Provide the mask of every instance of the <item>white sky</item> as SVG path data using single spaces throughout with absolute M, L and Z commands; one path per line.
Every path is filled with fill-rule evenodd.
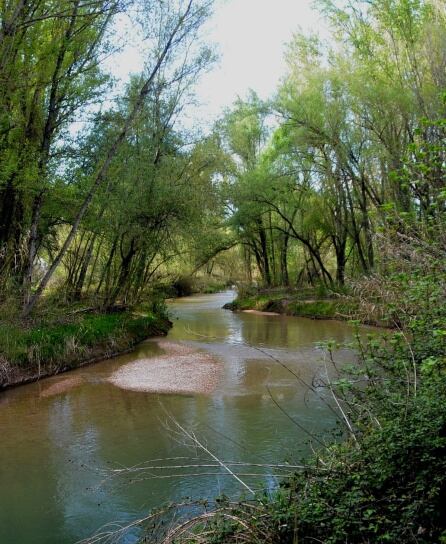
M 220 58 L 210 73 L 203 74 L 197 86 L 197 99 L 201 103 L 200 107 L 189 110 L 189 115 L 194 118 L 185 123 L 208 124 L 217 118 L 225 107 L 230 106 L 238 96 L 245 97 L 250 89 L 255 90 L 261 98 L 267 98 L 273 94 L 285 72 L 285 63 L 284 59 L 285 45 L 291 40 L 293 33 L 300 29 L 325 34 L 324 26 L 318 13 L 311 9 L 312 0 L 216 0 L 214 15 L 206 26 L 206 33 L 210 42 L 215 44 Z M 141 60 L 130 45 L 118 56 L 114 56 L 111 60 L 110 69 L 115 76 L 125 81 L 130 73 L 141 71 Z
M 205 106 L 201 109 L 212 117 L 217 116 L 224 107 L 231 105 L 238 96 L 245 97 L 250 88 L 256 91 L 260 97 L 266 99 L 274 93 L 286 70 L 284 56 L 286 45 L 291 39 L 293 34 L 300 29 L 304 31 L 317 31 L 321 26 L 320 15 L 311 9 L 312 0 L 220 0 L 216 6 L 215 13 L 209 25 L 211 41 L 215 42 L 220 53 L 220 61 L 209 74 L 203 76 L 197 88 L 198 96 Z

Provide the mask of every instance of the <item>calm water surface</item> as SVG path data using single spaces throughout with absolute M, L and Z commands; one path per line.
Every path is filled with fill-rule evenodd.
M 293 375 L 269 356 L 279 359 L 306 381 L 325 371 L 322 352 L 314 343 L 330 339 L 345 343 L 351 339 L 352 330 L 348 324 L 334 321 L 315 321 L 302 318 L 234 313 L 220 308 L 235 297 L 230 291 L 220 294 L 189 297 L 169 304 L 174 326 L 168 337 L 212 353 L 224 365 L 223 378 L 211 396 L 157 395 L 120 389 L 106 381 L 113 371 L 129 362 L 163 353 L 155 341 L 144 342 L 130 354 L 0 394 L 0 544 L 70 544 L 90 535 L 110 521 L 126 523 L 144 515 L 152 508 L 168 501 L 178 501 L 186 497 L 213 497 L 222 493 L 237 495 L 242 491 L 235 481 L 217 468 L 197 469 L 171 468 L 127 472 L 123 469 L 144 463 L 164 467 L 195 463 L 191 458 L 199 457 L 209 464 L 209 458 L 191 446 L 168 419 L 169 413 L 185 428 L 193 431 L 206 446 L 223 460 L 262 464 L 287 461 L 298 462 L 308 451 L 308 436 L 296 427 L 277 405 L 313 432 L 321 433 L 333 427 L 333 417 L 323 402 L 309 392 Z M 236 468 L 242 474 L 258 472 L 263 476 L 242 476 L 251 487 L 275 486 L 275 469 Z M 345 350 L 336 355 L 339 361 L 351 359 L 353 355 Z M 139 533 L 137 528 L 126 537 L 129 544 L 136 541 Z

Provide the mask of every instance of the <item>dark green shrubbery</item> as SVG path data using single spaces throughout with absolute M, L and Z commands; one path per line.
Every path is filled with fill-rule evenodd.
M 168 297 L 182 297 L 200 293 L 203 294 L 211 294 L 223 291 L 232 283 L 230 281 L 209 276 L 198 277 L 192 276 L 181 276 L 170 286 L 165 286 L 165 292 Z
M 425 383 L 416 397 L 411 397 L 407 403 L 396 394 L 387 400 L 394 403 L 394 411 L 381 414 L 378 424 L 363 432 L 358 445 L 351 442 L 334 448 L 327 454 L 321 454 L 330 469 L 299 474 L 291 485 L 292 510 L 296 517 L 298 534 L 307 538 L 316 538 L 328 543 L 355 542 L 439 542 L 446 527 L 446 417 L 444 406 L 446 391 L 444 380 L 434 379 Z M 288 532 L 288 541 L 292 542 L 291 536 Z
M 188 276 L 181 276 L 172 285 L 176 296 L 180 297 L 189 296 L 194 293 L 194 279 Z

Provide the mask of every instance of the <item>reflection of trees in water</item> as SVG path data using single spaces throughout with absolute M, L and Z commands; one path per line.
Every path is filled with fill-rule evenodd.
M 27 513 L 31 527 L 59 527 L 68 534 L 76 524 L 90 534 L 105 521 L 130 519 L 168 500 L 176 501 L 187 495 L 213 497 L 222 492 L 235 493 L 239 491 L 227 476 L 168 479 L 151 479 L 136 482 L 126 475 L 100 485 L 109 467 L 132 466 L 151 459 L 195 455 L 165 425 L 165 419 L 156 395 L 122 390 L 102 381 L 116 367 L 137 357 L 147 357 L 161 352 L 155 343 L 140 346 L 133 354 L 83 370 L 84 383 L 50 397 L 40 398 L 37 385 L 14 393 L 5 433 L 9 440 L 0 451 L 0 466 L 8 467 L 12 457 L 21 469 L 9 470 L 0 490 L 0 501 L 6 505 L 0 516 L 6 515 L 8 505 Z M 265 348 L 310 383 L 321 362 L 322 352 L 314 347 L 315 342 L 330 338 L 340 341 L 349 340 L 351 331 L 347 324 L 282 317 L 261 316 L 209 309 L 191 308 L 184 303 L 181 320 L 177 321 L 171 336 L 199 343 L 220 357 L 225 363 L 225 379 L 213 397 L 165 395 L 163 402 L 170 413 L 188 428 L 192 428 L 219 457 L 228 461 L 253 462 L 259 461 L 274 462 L 292 458 L 296 459 L 309 452 L 308 437 L 277 408 L 268 393 L 267 386 L 278 403 L 294 418 L 318 435 L 331 426 L 332 417 L 327 408 L 312 395 L 283 367 L 249 345 Z M 38 504 L 44 504 L 46 514 L 41 515 Z M 29 483 L 32 479 L 34 492 L 29 493 Z M 346 350 L 342 358 L 352 357 Z
M 284 348 L 289 347 L 310 346 L 325 340 L 335 340 L 342 343 L 352 340 L 352 330 L 348 324 L 339 322 L 332 320 L 314 320 L 303 318 L 297 318 L 285 316 L 267 316 L 241 313 L 240 318 L 241 334 L 245 342 L 251 345 L 261 345 L 282 347 Z

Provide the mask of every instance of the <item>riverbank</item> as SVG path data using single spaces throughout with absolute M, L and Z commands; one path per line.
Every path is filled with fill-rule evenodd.
M 359 311 L 359 305 L 354 298 L 336 295 L 322 294 L 313 289 L 305 289 L 293 291 L 284 289 L 275 289 L 267 290 L 263 289 L 256 292 L 240 293 L 235 300 L 225 305 L 224 308 L 234 311 L 243 311 L 258 312 L 316 319 L 332 319 L 345 321 L 356 320 L 364 324 L 383 327 L 387 327 L 388 323 L 371 315 L 361 315 Z
M 172 325 L 165 315 L 148 312 L 143 315 L 126 311 L 111 313 L 103 313 L 95 311 L 86 311 L 51 319 L 44 319 L 26 324 L 18 322 L 0 322 L 0 390 L 32 382 L 127 352 L 140 342 L 150 337 L 166 335 Z

